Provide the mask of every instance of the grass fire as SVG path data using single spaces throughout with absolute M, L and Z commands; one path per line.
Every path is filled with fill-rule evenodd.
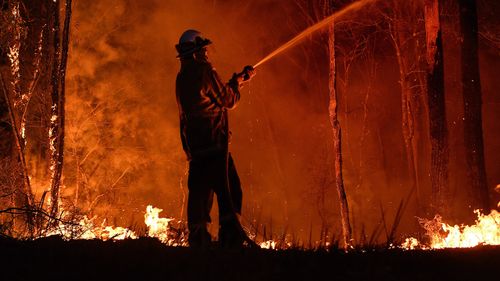
M 500 113 L 500 88 L 497 79 L 500 62 L 500 2 L 495 0 L 223 0 L 84 1 L 80 0 L 0 0 L 0 239 L 2 280 L 60 279 L 81 280 L 387 280 L 482 280 L 496 275 L 500 255 Z

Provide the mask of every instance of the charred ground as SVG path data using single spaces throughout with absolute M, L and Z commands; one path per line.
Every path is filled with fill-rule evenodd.
M 146 238 L 119 241 L 83 240 L 64 241 L 56 236 L 32 241 L 23 241 L 0 238 L 2 273 L 2 280 L 174 280 L 487 280 L 498 273 L 498 262 L 500 258 L 500 247 L 479 247 L 468 249 L 455 249 L 424 251 L 403 251 L 399 249 L 379 249 L 345 252 L 333 249 L 329 251 L 292 249 L 283 251 L 255 250 L 222 251 L 217 249 L 201 251 L 183 247 L 167 247 L 155 239 Z

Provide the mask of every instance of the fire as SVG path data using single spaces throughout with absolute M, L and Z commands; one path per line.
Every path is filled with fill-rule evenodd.
M 265 241 L 259 244 L 259 246 L 263 249 L 272 249 L 272 250 L 276 249 L 276 245 L 277 245 L 276 241 L 270 240 L 266 241 Z
M 443 222 L 441 216 L 437 215 L 431 220 L 421 220 L 421 223 L 429 239 L 429 244 L 424 244 L 417 239 L 412 237 L 406 238 L 404 242 L 399 247 L 407 250 L 424 249 L 461 248 L 474 247 L 480 245 L 500 245 L 500 212 L 494 210 L 488 215 L 482 214 L 479 210 L 475 210 L 477 217 L 474 225 L 450 225 Z M 39 237 L 45 237 L 55 235 L 61 235 L 65 240 L 76 239 L 88 239 L 113 240 L 136 239 L 140 236 L 133 231 L 124 227 L 118 227 L 106 225 L 105 219 L 101 224 L 95 224 L 95 218 L 89 218 L 85 216 L 76 223 L 71 223 L 59 221 L 58 225 L 46 232 L 41 234 Z M 160 213 L 164 210 L 148 205 L 144 217 L 144 221 L 147 227 L 147 231 L 146 236 L 156 238 L 168 246 L 188 246 L 187 237 L 187 231 L 181 228 L 177 229 L 171 224 L 176 220 L 173 218 L 161 218 Z M 260 243 L 259 246 L 263 249 L 275 250 L 279 247 L 277 242 L 273 240 L 268 240 Z M 290 247 L 291 243 L 285 243 Z M 180 221 L 176 222 L 181 225 Z
M 56 226 L 54 226 L 47 231 L 42 233 L 38 238 L 56 235 L 62 236 L 65 240 L 76 239 L 83 239 L 87 240 L 91 239 L 110 240 L 137 239 L 138 235 L 133 231 L 127 228 L 106 225 L 106 219 L 100 225 L 95 223 L 96 218 L 88 218 L 87 216 L 83 216 L 80 220 L 75 223 L 68 222 L 63 219 L 58 222 Z M 162 242 L 168 245 L 175 246 L 185 245 L 186 243 L 181 239 L 180 241 L 176 240 L 173 229 L 169 226 L 169 222 L 175 220 L 171 218 L 160 218 L 159 214 L 162 210 L 158 208 L 148 205 L 146 209 L 145 218 L 145 223 L 148 228 L 147 236 L 157 238 Z M 62 208 L 60 212 L 64 212 Z
M 87 240 L 91 239 L 110 240 L 137 239 L 137 235 L 128 228 L 120 227 L 107 226 L 105 220 L 99 225 L 95 225 L 94 222 L 95 218 L 89 219 L 86 215 L 77 223 L 73 224 L 59 221 L 57 226 L 42 234 L 40 237 L 46 237 L 56 235 L 61 235 L 65 240 L 76 239 L 83 239 Z
M 443 222 L 441 216 L 437 215 L 431 220 L 422 220 L 421 222 L 427 233 L 425 234 L 430 238 L 429 246 L 424 245 L 414 238 L 407 238 L 401 247 L 410 250 L 418 248 L 422 249 L 463 248 L 474 247 L 480 245 L 500 245 L 500 212 L 493 209 L 489 215 L 482 214 L 479 210 L 474 210 L 477 217 L 474 225 L 450 225 Z
M 420 243 L 419 243 L 418 239 L 417 239 L 413 237 L 409 237 L 411 238 L 406 238 L 402 245 L 401 246 L 403 249 L 412 250 L 419 248 Z
M 147 236 L 158 238 L 161 242 L 166 244 L 170 246 L 187 246 L 187 238 L 184 232 L 180 230 L 176 230 L 168 224 L 175 219 L 171 218 L 160 218 L 158 213 L 162 212 L 162 209 L 156 208 L 149 204 L 146 209 L 145 218 L 145 223 L 148 228 Z
M 57 225 L 39 235 L 38 238 L 46 237 L 56 235 L 62 236 L 64 240 L 78 239 L 91 240 L 89 239 L 112 240 L 135 239 L 139 237 L 135 232 L 127 228 L 106 225 L 105 219 L 101 224 L 95 224 L 96 218 L 90 218 L 83 216 L 84 217 L 75 223 L 68 222 L 63 219 L 59 221 Z M 161 218 L 160 213 L 164 210 L 148 205 L 144 217 L 144 221 L 147 227 L 146 237 L 156 238 L 168 246 L 188 246 L 187 235 L 187 231 L 180 227 L 177 229 L 171 224 L 176 220 L 173 218 Z M 276 249 L 278 243 L 273 240 L 269 240 L 260 243 L 260 247 L 264 249 Z M 181 226 L 181 221 L 176 222 Z M 62 207 L 59 211 L 63 212 Z
M 431 248 L 459 248 L 474 247 L 480 245 L 500 245 L 500 213 L 494 209 L 489 215 L 482 215 L 479 210 L 476 210 L 477 219 L 475 224 L 470 226 L 456 225 L 453 226 L 439 222 L 442 220 L 439 217 L 435 218 L 436 223 L 440 223 L 442 230 L 447 233 L 446 237 L 442 237 L 439 233 L 430 233 L 431 243 Z

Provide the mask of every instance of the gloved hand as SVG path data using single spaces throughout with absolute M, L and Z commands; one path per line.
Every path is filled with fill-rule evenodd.
M 248 65 L 244 67 L 242 72 L 236 74 L 236 73 L 234 74 L 232 79 L 236 80 L 239 83 L 237 84 L 242 84 L 240 83 L 250 80 L 254 75 L 255 77 L 255 69 L 250 65 Z
M 248 65 L 244 67 L 242 72 L 243 76 L 243 81 L 247 81 L 254 77 L 256 74 L 256 72 L 252 65 Z

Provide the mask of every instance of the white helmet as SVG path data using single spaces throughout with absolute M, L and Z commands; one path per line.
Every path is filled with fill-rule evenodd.
M 178 58 L 184 57 L 190 55 L 204 47 L 212 43 L 209 39 L 203 37 L 199 31 L 190 29 L 184 32 L 179 39 L 179 43 L 175 46 L 178 53 Z

